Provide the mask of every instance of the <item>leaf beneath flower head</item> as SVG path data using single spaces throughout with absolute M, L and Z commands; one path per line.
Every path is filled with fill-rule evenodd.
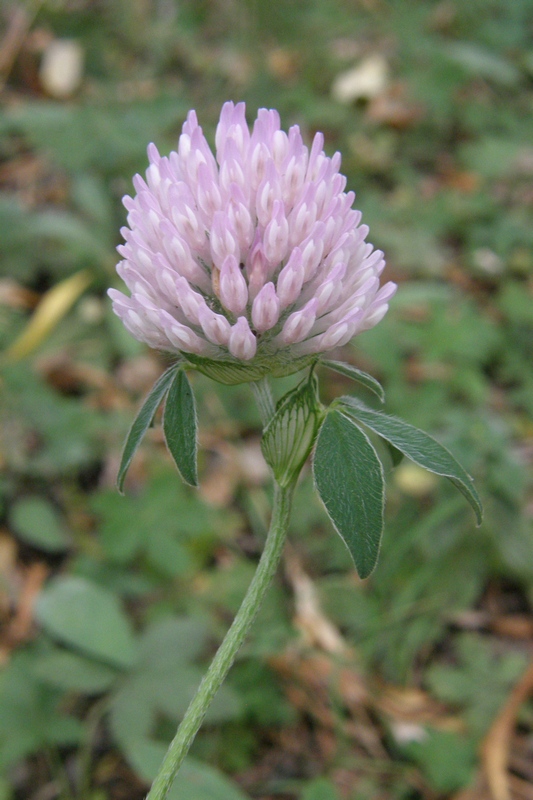
M 360 370 L 349 364 L 342 362 L 327 360 L 323 360 L 319 363 L 330 369 L 346 376 L 361 384 L 374 393 L 383 403 L 385 399 L 385 394 L 382 386 L 374 377 L 365 372 Z
M 184 481 L 193 486 L 198 486 L 197 465 L 197 421 L 195 401 L 192 389 L 185 372 L 181 368 L 175 376 L 167 396 L 163 420 L 163 428 L 167 446 Z
M 383 469 L 375 450 L 364 432 L 340 410 L 332 409 L 328 413 L 319 432 L 314 457 L 313 468 L 316 486 L 320 496 L 335 527 L 349 549 L 361 578 L 367 577 L 373 570 L 377 560 L 383 528 L 384 492 Z
M 316 361 L 316 355 L 299 357 L 287 356 L 278 353 L 275 358 L 269 357 L 256 357 L 251 361 L 225 360 L 205 358 L 188 352 L 186 358 L 199 372 L 216 381 L 226 385 L 236 385 L 259 380 L 266 376 L 279 377 L 284 377 L 304 369 Z
M 187 359 L 199 372 L 216 381 L 226 385 L 236 385 L 247 382 L 259 380 L 267 374 L 268 369 L 262 365 L 257 366 L 248 362 L 234 362 L 209 359 L 187 353 Z
M 174 364 L 161 375 L 152 388 L 135 419 L 129 431 L 123 450 L 121 462 L 117 478 L 117 489 L 122 493 L 126 475 L 134 455 L 143 437 L 153 421 L 156 412 L 171 384 L 180 364 Z
M 382 437 L 418 465 L 438 475 L 448 478 L 465 497 L 474 510 L 478 525 L 482 523 L 483 512 L 482 505 L 471 478 L 450 452 L 442 445 L 426 433 L 400 419 L 369 408 L 354 397 L 345 396 L 339 399 L 344 411 Z

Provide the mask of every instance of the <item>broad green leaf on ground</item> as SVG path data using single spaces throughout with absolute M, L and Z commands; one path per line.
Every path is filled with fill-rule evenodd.
M 345 411 L 386 440 L 417 464 L 434 473 L 448 478 L 465 497 L 474 510 L 478 524 L 482 521 L 483 512 L 481 502 L 470 476 L 446 448 L 426 433 L 398 418 L 370 409 L 355 398 L 344 395 L 339 401 Z
M 426 672 L 426 682 L 431 692 L 440 700 L 460 709 L 468 731 L 478 742 L 482 739 L 502 707 L 512 688 L 527 668 L 526 654 L 518 652 L 499 652 L 495 643 L 477 634 L 463 632 L 454 642 L 454 664 L 440 663 L 431 664 Z
M 58 649 L 36 659 L 33 672 L 36 677 L 46 683 L 68 691 L 75 691 L 90 695 L 102 692 L 109 688 L 118 676 L 118 672 L 106 665 L 68 651 Z
M 475 768 L 476 751 L 477 745 L 475 741 L 462 733 L 448 731 L 430 730 L 422 741 L 413 741 L 403 746 L 402 750 L 418 764 L 432 789 L 440 794 L 454 793 L 471 782 Z
M 51 503 L 42 497 L 34 496 L 27 496 L 21 498 L 14 503 L 10 511 L 9 518 L 11 526 L 17 535 L 24 541 L 47 552 L 63 552 L 68 549 L 71 543 L 69 534 L 63 521 Z
M 310 782 L 305 788 L 301 796 L 301 800 L 338 800 L 339 796 L 335 786 L 328 778 L 317 778 Z
M 247 796 L 232 782 L 217 770 L 191 757 L 187 756 L 168 795 L 169 800 L 248 800 Z M 137 773 L 149 783 L 154 779 L 166 753 L 167 748 L 163 743 L 147 738 L 143 738 L 131 743 L 128 748 L 127 756 L 128 760 Z
M 322 360 L 320 363 L 324 366 L 338 373 L 350 378 L 364 386 L 375 394 L 383 403 L 385 399 L 385 393 L 383 388 L 379 382 L 372 376 L 365 372 L 358 369 L 350 364 L 331 360 Z
M 130 740 L 124 753 L 129 763 L 139 777 L 150 784 L 154 779 L 166 753 L 167 747 L 163 743 L 150 739 L 148 735 Z
M 365 578 L 373 571 L 377 560 L 383 528 L 384 482 L 382 465 L 366 434 L 349 418 L 340 411 L 335 409 L 329 412 L 319 432 L 314 457 L 313 467 L 315 482 L 320 496 L 334 525 L 346 544 L 353 558 L 360 577 Z
M 170 387 L 165 405 L 163 424 L 164 433 L 167 446 L 184 481 L 193 486 L 198 486 L 197 465 L 197 419 L 194 395 L 188 379 L 184 371 L 179 369 Z
M 126 440 L 123 450 L 121 462 L 117 478 L 117 487 L 122 493 L 125 478 L 134 455 L 143 437 L 153 421 L 156 412 L 165 395 L 168 391 L 179 366 L 175 364 L 162 374 L 155 384 L 144 402 L 131 427 Z
M 206 553 L 210 553 L 213 541 L 221 536 L 230 536 L 241 522 L 233 511 L 214 509 L 203 502 L 199 494 L 190 490 L 177 479 L 175 469 L 169 464 L 159 460 L 150 465 L 148 481 L 139 492 L 125 499 L 112 489 L 101 491 L 92 499 L 91 510 L 97 515 L 99 541 L 107 558 L 114 564 L 128 564 L 142 554 L 147 556 L 150 567 L 155 567 L 158 575 L 175 577 L 193 571 Z
M 52 581 L 40 594 L 36 607 L 36 617 L 40 624 L 53 636 L 65 643 L 100 660 L 121 668 L 128 667 L 133 663 L 135 652 L 135 643 L 130 621 L 122 609 L 116 596 L 108 590 L 78 576 L 66 577 L 60 576 Z
M 461 66 L 470 75 L 488 80 L 506 87 L 515 86 L 521 79 L 521 72 L 515 65 L 495 52 L 470 41 L 455 41 L 448 43 L 443 52 L 448 58 Z
M 136 676 L 130 676 L 113 696 L 110 704 L 109 725 L 114 741 L 127 756 L 129 745 L 137 740 L 146 738 L 150 735 L 154 723 L 153 702 L 150 694 L 151 684 L 150 680 L 140 679 Z M 139 772 L 143 777 L 145 773 Z
M 177 722 L 183 715 L 202 678 L 203 670 L 195 664 L 195 660 L 208 642 L 208 632 L 203 620 L 187 617 L 171 617 L 153 623 L 144 631 L 140 639 L 138 651 L 139 656 L 131 672 L 121 685 L 113 698 L 110 718 L 111 728 L 116 740 L 126 752 L 130 743 L 147 737 L 157 720 L 163 717 Z M 241 706 L 238 695 L 226 684 L 220 689 L 208 711 L 207 719 L 212 723 L 232 719 L 240 714 Z
M 200 684 L 203 674 L 203 670 L 192 664 L 182 665 L 178 668 L 171 671 L 157 672 L 148 670 L 141 677 L 150 682 L 149 691 L 154 719 L 158 719 L 162 715 L 178 722 L 184 715 L 188 706 Z M 240 716 L 242 704 L 238 695 L 232 687 L 226 684 L 220 688 L 206 714 L 206 723 L 211 724 L 227 722 Z
M 93 463 L 98 449 L 97 441 L 105 426 L 104 417 L 72 397 L 67 397 L 53 390 L 30 366 L 26 361 L 2 365 L 2 400 L 3 428 L 11 433 L 2 443 L 6 469 L 29 471 L 33 478 L 40 476 L 48 482 L 57 473 L 72 475 L 82 467 Z M 21 450 L 24 460 L 20 462 L 19 447 L 16 443 L 17 431 L 19 436 L 26 438 L 38 436 L 39 446 Z M 10 440 L 15 434 L 15 441 Z
M 185 761 L 181 770 L 169 794 L 169 800 L 248 800 L 247 796 L 232 782 L 217 770 L 189 756 Z
M 3 667 L 1 674 L 0 697 L 0 768 L 16 763 L 42 748 L 55 743 L 71 747 L 79 744 L 84 739 L 85 733 L 82 723 L 77 719 L 64 713 L 60 703 L 61 694 L 57 690 L 40 682 L 33 673 L 37 655 L 31 646 L 13 654 L 7 665 Z
M 147 141 L 156 141 L 163 131 L 177 124 L 188 108 L 173 92 L 158 92 L 154 99 L 122 103 L 116 102 L 66 104 L 46 100 L 29 101 L 19 104 L 7 114 L 4 123 L 8 131 L 23 134 L 33 146 L 49 156 L 68 171 L 76 173 L 82 170 L 104 172 L 116 172 L 132 159 L 144 156 Z
M 174 671 L 180 664 L 193 662 L 205 648 L 208 640 L 208 630 L 206 624 L 198 618 L 181 616 L 182 617 L 168 617 L 153 623 L 144 631 L 139 644 L 139 664 L 156 671 Z
M 9 800 L 12 796 L 10 785 L 8 782 L 7 778 L 1 777 L 0 775 L 0 800 Z

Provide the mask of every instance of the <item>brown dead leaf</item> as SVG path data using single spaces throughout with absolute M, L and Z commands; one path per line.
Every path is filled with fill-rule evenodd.
M 19 201 L 27 208 L 34 208 L 45 203 L 60 204 L 67 201 L 69 194 L 69 182 L 64 174 L 52 168 L 50 164 L 45 158 L 33 153 L 24 152 L 0 164 L 0 188 L 4 191 L 14 193 L 15 199 Z
M 200 444 L 203 449 L 210 450 L 212 454 L 201 482 L 200 491 L 201 496 L 209 503 L 218 507 L 225 507 L 229 505 L 239 485 L 243 484 L 250 489 L 263 486 L 268 482 L 270 474 L 261 452 L 260 440 L 254 437 L 246 439 L 243 444 L 237 446 L 223 438 L 224 430 L 217 429 L 203 430 L 200 435 Z
M 429 725 L 440 730 L 455 731 L 460 731 L 464 728 L 462 721 L 457 717 L 449 714 L 447 707 L 433 698 L 426 691 L 413 687 L 406 688 L 383 684 L 375 696 L 375 703 L 378 709 L 388 718 L 397 722 L 421 725 Z
M 32 17 L 21 3 L 13 6 L 4 35 L 0 43 L 0 92 L 2 89 L 5 81 L 9 75 L 14 62 L 29 30 L 32 21 Z
M 511 792 L 511 797 L 515 800 L 533 800 L 533 785 L 530 783 L 514 775 L 509 775 L 509 785 Z
M 443 185 L 455 190 L 462 194 L 471 194 L 476 191 L 477 191 L 480 185 L 480 177 L 476 173 L 452 169 L 443 175 Z
M 315 651 L 302 651 L 295 648 L 271 658 L 272 666 L 285 678 L 291 680 L 293 688 L 299 685 L 300 692 L 299 696 L 307 698 L 308 707 L 298 703 L 298 707 L 308 710 L 318 709 L 320 705 L 319 700 L 329 709 L 321 715 L 330 725 L 332 720 L 329 708 L 329 692 L 332 685 L 340 693 L 347 706 L 352 709 L 369 702 L 369 694 L 365 681 L 355 665 L 354 658 L 342 664 L 338 663 L 326 654 Z
M 341 662 L 326 654 L 315 651 L 304 651 L 294 648 L 270 659 L 271 666 L 283 677 L 287 697 L 293 706 L 313 719 L 325 730 L 325 735 L 335 735 L 341 728 L 345 737 L 353 742 L 363 756 L 377 758 L 388 758 L 381 741 L 381 731 L 369 714 L 368 707 L 371 701 L 367 686 L 355 663 L 355 657 L 343 658 Z M 343 706 L 346 714 L 339 714 L 339 705 Z
M 326 616 L 320 606 L 319 598 L 312 580 L 305 572 L 296 551 L 286 544 L 285 555 L 285 569 L 287 577 L 293 588 L 295 605 L 294 626 L 303 634 L 306 644 L 317 647 L 329 653 L 336 654 L 342 654 L 347 652 L 347 645 L 337 628 Z
M 23 310 L 32 310 L 39 303 L 39 295 L 36 293 L 23 287 L 14 280 L 10 278 L 0 279 L 0 304 L 14 309 Z
M 407 360 L 405 367 L 406 376 L 409 381 L 413 383 L 420 383 L 428 380 L 443 381 L 450 380 L 453 375 L 453 367 L 447 364 L 436 362 L 422 362 L 415 355 Z
M 366 112 L 369 120 L 375 123 L 388 126 L 398 130 L 403 130 L 414 126 L 422 120 L 425 112 L 422 106 L 409 98 L 406 84 L 398 81 L 390 84 L 384 91 L 377 94 L 371 99 Z
M 490 728 L 482 747 L 482 760 L 487 780 L 493 800 L 513 800 L 512 787 L 516 790 L 520 789 L 521 794 L 516 796 L 524 797 L 522 784 L 526 783 L 508 773 L 510 746 L 517 715 L 521 706 L 533 690 L 533 661 L 513 689 L 503 707 Z M 533 797 L 533 791 L 528 797 Z
M 149 393 L 153 385 L 161 375 L 163 371 L 161 364 L 157 358 L 152 353 L 133 357 L 122 362 L 116 371 L 117 382 L 130 393 L 144 396 Z
M 533 740 L 531 736 L 531 730 L 518 733 L 513 737 L 512 748 L 510 754 L 509 767 L 512 772 L 529 782 L 533 788 Z
M 284 82 L 289 82 L 297 77 L 299 65 L 298 53 L 285 48 L 274 48 L 267 54 L 267 66 L 270 73 L 278 79 Z
M 132 406 L 130 399 L 113 378 L 106 371 L 86 362 L 74 361 L 68 352 L 61 352 L 39 358 L 36 363 L 37 369 L 49 384 L 63 394 L 84 393 L 91 393 L 86 403 L 93 408 L 107 410 L 117 410 L 128 409 Z
M 523 614 L 501 614 L 490 620 L 490 629 L 498 635 L 505 636 L 516 639 L 533 639 L 533 617 Z
M 211 448 L 213 456 L 209 461 L 201 482 L 199 491 L 203 500 L 216 507 L 223 508 L 228 506 L 233 498 L 239 482 L 240 470 L 235 447 L 226 442 L 208 437 L 207 441 L 201 435 L 201 446 Z
M 84 388 L 91 388 L 100 389 L 108 387 L 112 382 L 107 372 L 82 362 L 75 362 L 67 352 L 59 352 L 39 358 L 36 362 L 37 371 L 58 391 L 68 393 L 80 390 Z
M 48 567 L 43 562 L 36 562 L 27 567 L 23 576 L 23 580 L 19 595 L 17 599 L 17 604 L 14 616 L 8 628 L 8 637 L 12 644 L 17 645 L 31 637 L 34 617 L 34 608 L 37 597 L 41 590 L 49 571 Z
M 485 778 L 481 773 L 478 773 L 472 786 L 461 790 L 449 800 L 492 800 Z
M 0 620 L 6 620 L 8 616 L 16 590 L 18 582 L 17 559 L 17 544 L 11 535 L 7 532 L 2 531 L 0 534 Z M 5 632 L 5 626 L 0 629 Z

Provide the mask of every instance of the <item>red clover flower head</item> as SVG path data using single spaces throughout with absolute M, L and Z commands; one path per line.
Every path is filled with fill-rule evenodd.
M 397 286 L 390 281 L 380 288 L 380 276 L 385 265 L 383 253 L 366 242 L 368 226 L 361 224 L 361 212 L 352 209 L 355 193 L 345 192 L 346 178 L 339 173 L 341 155 L 325 156 L 323 134 L 316 133 L 310 150 L 304 145 L 298 125 L 282 132 L 277 110 L 260 109 L 251 133 L 245 120 L 245 104 L 228 102 L 223 106 L 216 132 L 216 158 L 207 143 L 194 111 L 189 111 L 176 151 L 163 158 L 153 143 L 148 146 L 149 165 L 145 181 L 139 174 L 134 177 L 135 198 L 124 197 L 129 225 L 121 230 L 126 243 L 117 248 L 123 259 L 116 268 L 132 296 L 110 289 L 114 310 L 134 337 L 155 348 L 176 353 L 198 365 L 238 366 L 240 380 L 255 380 L 263 374 L 288 374 L 324 352 L 348 342 L 353 336 L 376 325 L 384 317 Z

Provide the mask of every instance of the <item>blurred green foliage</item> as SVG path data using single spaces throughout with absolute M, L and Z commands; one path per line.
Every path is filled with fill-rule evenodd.
M 485 523 L 477 530 L 467 506 L 443 481 L 426 483 L 409 463 L 388 464 L 388 520 L 380 564 L 367 583 L 356 581 L 348 554 L 314 498 L 308 471 L 299 487 L 291 530 L 291 544 L 313 583 L 323 612 L 358 655 L 357 670 L 367 678 L 423 689 L 460 717 L 463 728 L 451 732 L 422 722 L 420 739 L 405 743 L 379 730 L 385 749 L 379 759 L 358 748 L 342 727 L 349 710 L 331 686 L 334 744 L 317 755 L 306 745 L 315 708 L 299 706 L 278 663 L 291 652 L 308 653 L 294 617 L 292 581 L 278 579 L 173 793 L 182 800 L 241 800 L 251 792 L 255 798 L 446 798 L 476 779 L 478 746 L 525 664 L 523 642 L 491 634 L 489 625 L 465 634 L 462 620 L 516 612 L 530 615 L 533 601 L 533 541 L 531 519 L 533 408 L 533 113 L 533 9 L 530 0 L 398 0 L 198 1 L 107 0 L 3 4 L 0 14 L 8 27 L 16 5 L 27 12 L 28 31 L 6 69 L 0 118 L 0 347 L 5 351 L 24 330 L 37 299 L 82 268 L 91 270 L 92 285 L 27 359 L 1 362 L 3 476 L 0 481 L 2 525 L 17 544 L 16 558 L 0 566 L 3 665 L 0 680 L 0 798 L 34 797 L 41 783 L 70 780 L 79 799 L 118 798 L 102 764 L 109 753 L 116 776 L 129 764 L 128 796 L 140 798 L 216 645 L 221 640 L 250 579 L 268 520 L 269 488 L 262 473 L 234 464 L 257 453 L 258 418 L 247 387 L 223 387 L 194 376 L 201 430 L 200 481 L 212 490 L 200 495 L 179 482 L 156 432 L 149 434 L 130 474 L 126 499 L 113 488 L 122 443 L 141 398 L 166 365 L 130 338 L 110 312 L 104 290 L 116 284 L 114 249 L 125 214 L 120 204 L 135 171 L 144 171 L 149 140 L 166 153 L 174 146 L 187 109 L 195 107 L 210 141 L 222 101 L 245 99 L 250 120 L 261 105 L 279 108 L 284 128 L 298 122 L 307 138 L 323 129 L 328 152 L 342 150 L 343 169 L 376 245 L 386 252 L 389 275 L 401 284 L 386 320 L 336 355 L 379 377 L 388 393 L 386 409 L 435 434 L 473 474 L 485 504 Z M 48 96 L 38 73 L 45 49 L 54 38 L 76 40 L 85 58 L 82 82 L 66 100 Z M 387 61 L 388 79 L 377 95 L 341 104 L 330 91 L 336 77 L 376 53 Z M 18 638 L 10 617 L 32 566 L 44 564 L 49 577 L 36 602 L 33 626 Z M 325 401 L 354 389 L 348 379 L 323 369 L 319 377 Z

